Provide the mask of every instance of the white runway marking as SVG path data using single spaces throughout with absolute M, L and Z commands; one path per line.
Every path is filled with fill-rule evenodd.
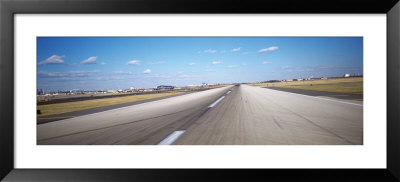
M 221 101 L 225 96 L 223 96 L 217 100 L 208 107 L 211 108 L 213 107 Z
M 361 106 L 362 108 L 363 104 L 352 103 L 350 102 L 346 102 L 338 100 L 323 98 L 319 97 L 315 97 L 313 98 L 319 99 L 331 101 L 342 103 L 347 104 L 359 106 Z
M 331 99 L 318 97 L 314 96 L 305 95 L 301 94 L 294 93 L 283 91 L 278 90 L 270 89 L 271 90 L 283 92 L 290 94 L 298 95 L 302 96 L 309 97 L 317 99 L 325 100 L 330 101 L 341 103 L 353 105 L 359 106 L 363 107 L 363 104 L 352 103 L 350 102 L 346 102 L 338 100 Z
M 178 130 L 180 131 L 175 131 L 166 137 L 165 139 L 158 143 L 158 145 L 170 145 L 178 139 L 185 131 L 186 130 Z

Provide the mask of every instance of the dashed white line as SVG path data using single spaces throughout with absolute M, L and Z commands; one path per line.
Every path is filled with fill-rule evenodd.
M 177 130 L 179 131 L 175 131 L 169 135 L 163 140 L 156 145 L 170 145 L 178 139 L 185 131 L 186 130 Z
M 169 135 L 163 140 L 156 145 L 169 145 L 176 141 L 185 131 L 186 130 L 177 130 L 179 131 L 175 131 Z M 209 104 L 208 109 L 212 108 L 213 107 L 217 104 L 223 99 L 224 99 L 225 96 L 223 96 L 221 97 L 210 105 Z M 230 90 L 226 93 L 229 94 L 231 91 Z
M 225 96 L 223 96 L 220 98 L 210 105 L 209 104 L 209 108 L 212 108 L 213 107 L 221 101 Z

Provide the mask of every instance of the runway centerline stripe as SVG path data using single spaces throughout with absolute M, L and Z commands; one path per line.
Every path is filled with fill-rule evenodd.
M 178 139 L 185 131 L 186 130 L 177 130 L 179 131 L 175 131 L 169 135 L 163 140 L 156 145 L 170 145 Z
M 213 107 L 221 101 L 225 96 L 223 96 L 221 97 L 213 103 L 210 105 L 209 104 L 209 108 L 212 108 Z

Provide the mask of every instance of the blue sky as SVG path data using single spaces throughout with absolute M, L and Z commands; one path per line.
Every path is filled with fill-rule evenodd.
M 270 80 L 277 80 L 297 78 L 341 76 L 346 73 L 363 75 L 363 41 L 362 37 L 37 37 L 37 86 L 50 91 L 75 89 L 94 90 L 123 89 L 132 87 L 139 88 L 155 87 L 159 85 L 167 85 L 184 86 L 193 84 L 210 83 L 254 82 Z

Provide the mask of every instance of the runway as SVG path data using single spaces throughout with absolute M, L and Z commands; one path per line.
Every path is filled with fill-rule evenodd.
M 361 100 L 363 99 L 363 95 L 361 94 L 352 94 L 346 93 L 348 94 L 342 93 L 338 93 L 322 91 L 305 90 L 299 89 L 286 88 L 276 87 L 264 87 L 270 89 L 271 89 L 288 92 L 301 94 L 304 95 L 314 96 L 329 97 L 338 99 L 353 100 Z
M 232 87 L 224 87 L 169 98 L 115 109 L 105 111 L 54 122 L 37 125 L 37 144 L 44 144 L 76 145 L 89 144 L 97 144 L 101 145 L 118 144 L 126 145 L 135 144 L 156 144 L 174 131 L 180 129 L 186 129 L 207 107 L 211 103 L 227 92 Z
M 243 85 L 220 88 L 144 103 L 54 122 L 37 125 L 37 144 L 75 145 L 90 144 L 107 145 L 111 144 L 128 145 L 154 145 L 158 144 L 169 145 L 282 145 L 311 145 L 315 144 L 332 145 L 363 145 L 363 105 L 330 99 L 324 99 L 269 89 Z
M 59 120 L 63 120 L 59 118 L 67 119 L 65 118 L 71 118 L 84 115 L 101 112 L 113 109 L 115 109 L 128 106 L 135 105 L 148 102 L 164 99 L 178 96 L 180 95 L 171 95 L 166 97 L 156 98 L 133 102 L 119 104 L 101 107 L 72 112 L 65 113 L 52 115 L 46 116 L 41 116 L 37 117 L 37 122 L 38 124 L 42 124 Z M 190 94 L 189 92 L 187 93 L 183 93 L 182 95 L 186 94 Z

